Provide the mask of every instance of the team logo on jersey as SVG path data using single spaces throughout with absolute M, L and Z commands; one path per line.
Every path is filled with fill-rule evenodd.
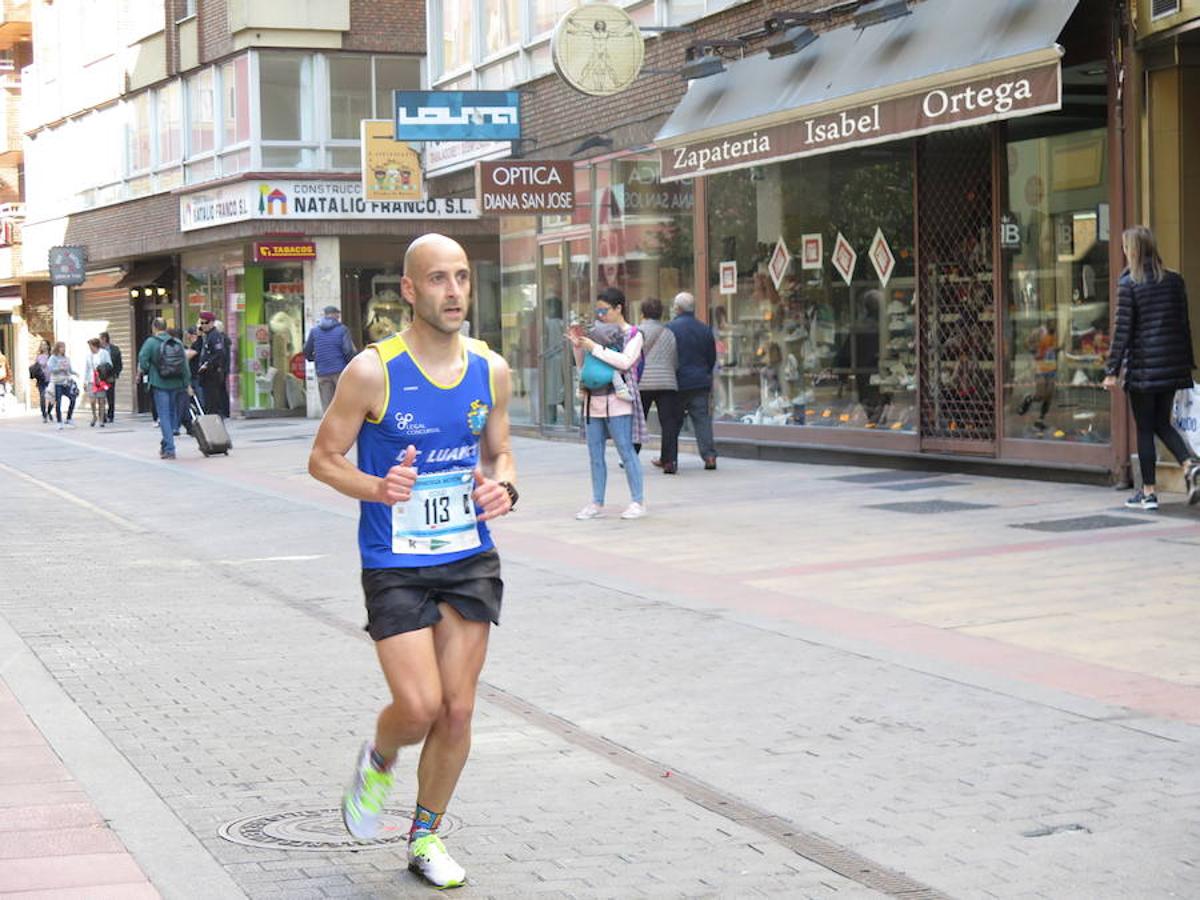
M 490 410 L 488 405 L 478 400 L 472 402 L 467 414 L 467 418 L 468 426 L 472 434 L 478 436 L 483 430 L 486 425 Z
M 417 435 L 438 433 L 441 429 L 428 427 L 416 420 L 414 414 L 410 412 L 399 411 L 394 414 L 394 420 L 398 433 L 406 435 Z

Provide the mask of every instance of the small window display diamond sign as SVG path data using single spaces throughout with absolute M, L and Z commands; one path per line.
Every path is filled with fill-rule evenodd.
M 802 268 L 806 270 L 813 270 L 822 268 L 823 250 L 823 235 L 820 233 L 802 234 Z
M 781 235 L 778 240 L 768 265 L 768 271 L 777 292 L 791 263 L 791 255 Z
M 853 247 L 839 230 L 836 240 L 831 259 L 832 264 L 848 286 L 851 284 L 857 261 L 857 254 Z
M 880 280 L 882 287 L 886 287 L 893 273 L 895 264 L 895 258 L 881 229 L 877 230 L 868 252 L 869 258 Z

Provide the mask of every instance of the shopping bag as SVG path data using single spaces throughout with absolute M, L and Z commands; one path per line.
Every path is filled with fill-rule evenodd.
M 1200 456 L 1200 383 L 1194 383 L 1191 388 L 1178 390 L 1175 396 L 1172 416 L 1175 427 L 1183 436 L 1194 455 Z

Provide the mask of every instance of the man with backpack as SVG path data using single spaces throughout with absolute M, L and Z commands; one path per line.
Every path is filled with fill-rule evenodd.
M 157 317 L 152 324 L 154 334 L 143 343 L 138 355 L 139 370 L 146 375 L 151 388 L 153 401 L 162 435 L 160 447 L 160 457 L 164 459 L 176 459 L 176 450 L 174 436 L 180 425 L 180 415 L 181 391 L 191 392 L 191 380 L 185 348 L 182 342 L 168 334 L 166 320 Z

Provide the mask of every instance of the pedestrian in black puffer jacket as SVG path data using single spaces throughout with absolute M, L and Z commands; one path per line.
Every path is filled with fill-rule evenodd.
M 1137 430 L 1138 453 L 1143 485 L 1125 504 L 1129 508 L 1157 509 L 1155 435 L 1159 437 L 1184 468 L 1189 505 L 1200 501 L 1200 464 L 1170 420 L 1175 391 L 1192 387 L 1192 371 L 1195 367 L 1185 284 L 1180 274 L 1164 268 L 1151 231 L 1142 225 L 1125 230 L 1122 241 L 1128 267 L 1119 280 L 1116 324 L 1106 369 L 1105 388 L 1115 388 L 1118 373 L 1124 368 L 1126 385 Z

